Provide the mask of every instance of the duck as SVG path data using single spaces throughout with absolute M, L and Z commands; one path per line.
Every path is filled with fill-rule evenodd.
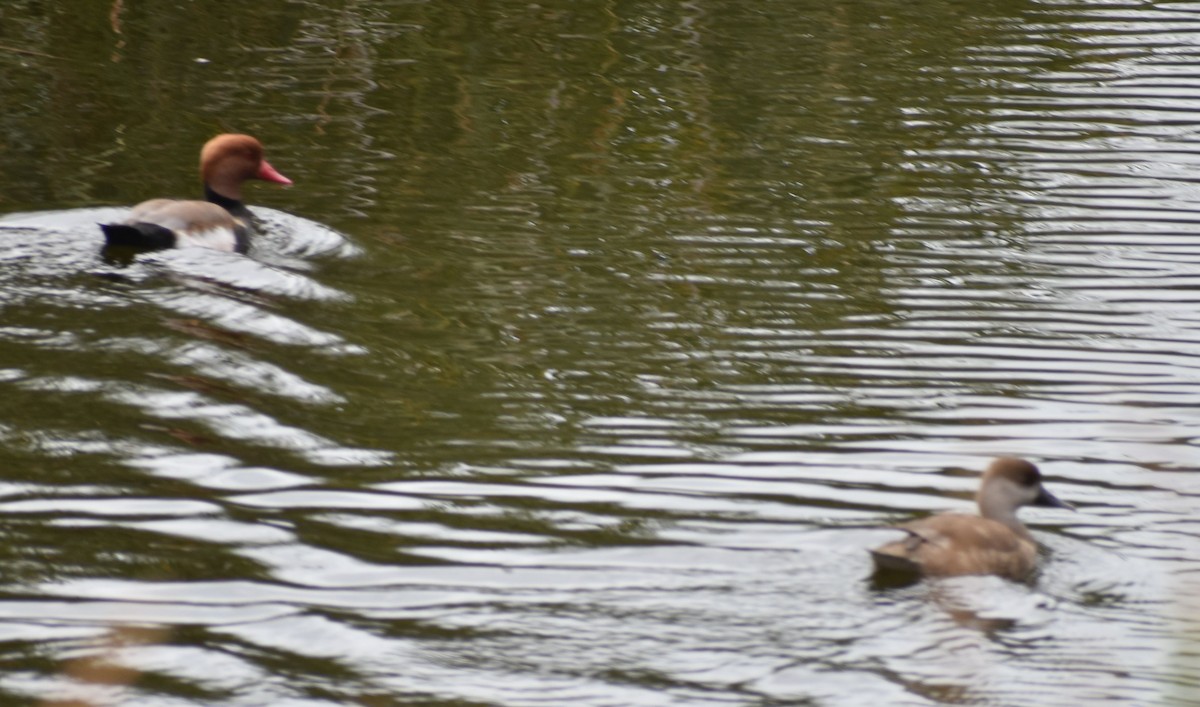
M 943 513 L 896 526 L 907 536 L 870 551 L 877 573 L 889 570 L 912 575 L 935 577 L 970 575 L 995 575 L 1015 581 L 1026 581 L 1037 567 L 1038 546 L 1028 530 L 1017 517 L 1017 511 L 1024 505 L 1073 509 L 1071 505 L 1057 498 L 1043 486 L 1041 472 L 1032 462 L 1014 457 L 1000 457 L 993 460 L 984 472 L 976 498 L 980 514 Z
M 226 133 L 208 140 L 200 152 L 200 172 L 204 187 L 205 200 L 150 199 L 135 206 L 127 219 L 119 223 L 99 224 L 108 246 L 122 246 L 143 249 L 202 247 L 223 251 L 244 253 L 248 248 L 254 221 L 252 214 L 243 201 L 242 188 L 244 181 L 255 179 L 290 186 L 293 182 L 275 169 L 264 157 L 265 151 L 260 141 L 251 135 Z

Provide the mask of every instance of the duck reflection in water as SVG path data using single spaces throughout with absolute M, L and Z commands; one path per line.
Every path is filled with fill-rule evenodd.
M 980 516 L 952 513 L 941 514 L 903 524 L 895 528 L 905 533 L 905 537 L 872 550 L 876 586 L 892 586 L 910 583 L 923 576 L 994 575 L 1017 581 L 1029 579 L 1037 565 L 1038 547 L 1030 533 L 1017 517 L 1017 510 L 1024 506 L 1074 508 L 1045 490 L 1038 467 L 1028 461 L 1011 457 L 1001 457 L 993 461 L 984 474 L 976 497 Z

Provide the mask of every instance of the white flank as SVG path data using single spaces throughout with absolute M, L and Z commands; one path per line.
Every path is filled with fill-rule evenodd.
M 181 231 L 177 233 L 176 247 L 203 247 L 221 251 L 234 252 L 236 248 L 236 238 L 232 229 L 221 227 L 204 230 Z

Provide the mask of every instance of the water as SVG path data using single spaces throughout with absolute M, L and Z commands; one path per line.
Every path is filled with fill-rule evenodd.
M 0 19 L 0 377 L 0 703 L 152 705 L 962 705 L 1194 704 L 1199 698 L 1200 242 L 1194 231 L 1200 13 L 1189 3 L 567 2 L 475 4 L 266 0 L 216 14 L 208 5 L 7 1 Z M 1075 512 L 1029 508 L 1024 515 L 1047 552 L 1041 574 L 1028 586 L 980 576 L 891 588 L 872 584 L 867 549 L 891 537 L 881 526 L 932 511 L 969 509 L 979 470 L 998 453 L 1031 457 Z M 196 194 L 195 153 L 209 135 L 229 129 L 256 133 L 294 189 L 257 184 L 247 193 L 269 227 L 248 257 L 190 249 L 106 262 L 95 225 L 144 197 Z

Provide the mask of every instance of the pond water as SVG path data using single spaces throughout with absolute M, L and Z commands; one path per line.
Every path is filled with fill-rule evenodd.
M 238 4 L 5 0 L 0 14 L 0 290 L 0 703 L 109 705 L 1189 705 L 1200 700 L 1200 27 L 1195 3 L 716 0 L 477 2 L 263 0 Z M 1027 509 L 1023 515 L 1047 553 L 1029 585 L 975 576 L 895 587 L 874 584 L 867 549 L 894 537 L 884 526 L 938 510 L 969 510 L 980 469 L 1001 453 L 1036 460 L 1053 492 L 1078 510 Z M 254 183 L 247 192 L 267 227 L 247 256 L 192 249 L 105 260 L 96 223 L 149 196 L 198 195 L 196 152 L 209 136 L 228 129 L 256 134 L 294 188 Z

